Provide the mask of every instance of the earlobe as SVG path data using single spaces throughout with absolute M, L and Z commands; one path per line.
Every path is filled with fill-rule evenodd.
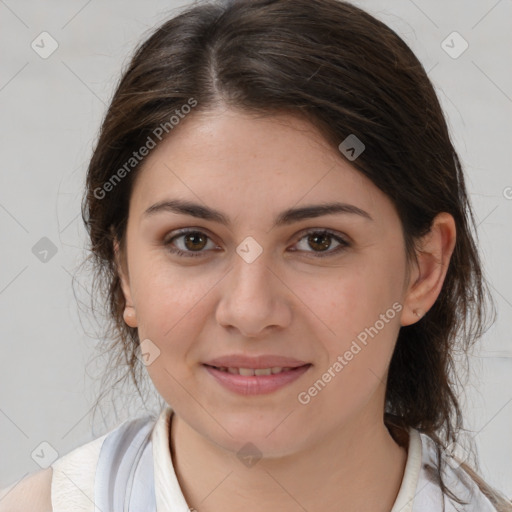
M 405 326 L 415 323 L 425 315 L 435 302 L 441 291 L 456 242 L 456 231 L 455 222 L 452 216 L 445 211 L 436 216 L 429 231 L 420 242 L 417 252 L 418 271 L 411 280 L 404 302 L 404 307 L 401 319 L 401 325 Z
M 123 313 L 123 318 L 125 322 L 129 327 L 136 328 L 137 326 L 136 312 L 133 306 L 129 306 L 127 305 L 124 310 Z

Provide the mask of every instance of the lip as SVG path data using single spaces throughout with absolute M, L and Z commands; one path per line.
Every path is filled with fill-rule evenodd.
M 301 365 L 290 370 L 276 374 L 247 376 L 225 372 L 208 365 L 203 365 L 206 370 L 223 386 L 230 391 L 244 396 L 266 394 L 271 393 L 278 390 L 300 378 L 313 364 Z
M 233 354 L 231 355 L 223 356 L 205 362 L 204 364 L 210 366 L 222 367 L 264 369 L 262 368 L 280 367 L 287 368 L 285 367 L 296 368 L 309 364 L 308 362 L 289 357 L 277 355 L 270 355 L 248 356 L 240 354 Z

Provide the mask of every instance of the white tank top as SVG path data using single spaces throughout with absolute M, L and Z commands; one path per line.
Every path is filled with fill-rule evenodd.
M 169 427 L 173 412 L 167 405 L 157 418 L 150 415 L 126 421 L 107 434 L 77 448 L 54 462 L 51 492 L 53 512 L 188 512 L 192 509 L 187 504 L 175 473 L 169 449 Z M 391 512 L 442 512 L 444 503 L 444 512 L 497 512 L 494 507 L 472 479 L 459 467 L 447 465 L 444 475 L 445 482 L 455 495 L 470 503 L 465 506 L 458 505 L 442 494 L 438 484 L 430 478 L 428 469 L 435 466 L 437 459 L 434 442 L 431 438 L 415 429 L 410 429 L 407 461 L 401 486 Z

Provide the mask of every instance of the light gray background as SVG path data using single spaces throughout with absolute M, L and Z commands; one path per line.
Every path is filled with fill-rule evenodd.
M 45 440 L 61 455 L 111 429 L 116 421 L 144 412 L 133 391 L 132 410 L 124 409 L 116 416 L 108 416 L 113 410 L 106 403 L 104 423 L 93 421 L 90 410 L 97 391 L 102 360 L 91 363 L 95 348 L 94 331 L 83 312 L 80 317 L 70 280 L 84 255 L 85 233 L 79 210 L 86 165 L 104 113 L 122 68 L 137 43 L 158 23 L 189 2 L 156 1 L 31 1 L 0 0 L 0 153 L 1 157 L 0 216 L 1 241 L 0 278 L 0 332 L 2 347 L 0 366 L 0 487 L 5 487 L 40 467 L 30 455 Z M 406 0 L 391 2 L 371 0 L 355 2 L 396 30 L 413 49 L 429 73 L 447 116 L 453 140 L 462 160 L 477 219 L 484 264 L 496 298 L 499 317 L 472 358 L 473 378 L 463 401 L 467 427 L 474 430 L 485 479 L 512 497 L 512 318 L 511 224 L 512 212 L 511 134 L 512 86 L 510 63 L 512 5 L 510 0 L 486 0 L 471 2 L 460 0 Z M 31 43 L 42 31 L 48 31 L 60 46 L 48 59 L 42 59 L 31 47 Z M 440 44 L 455 30 L 470 44 L 456 60 L 449 56 Z M 56 245 L 57 253 L 45 263 L 36 258 L 31 249 L 44 236 Z M 80 300 L 87 301 L 87 276 L 80 275 L 76 288 Z M 148 396 L 148 408 L 159 406 L 158 395 L 153 403 Z

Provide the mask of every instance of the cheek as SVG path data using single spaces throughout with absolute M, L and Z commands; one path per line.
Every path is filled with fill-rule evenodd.
M 162 341 L 169 340 L 176 336 L 176 332 L 189 327 L 197 317 L 197 307 L 215 284 L 216 280 L 204 272 L 200 274 L 196 267 L 180 268 L 166 259 L 160 252 L 153 255 L 141 255 L 138 261 L 133 267 L 133 276 L 137 317 L 139 324 L 139 334 L 148 337 L 154 336 Z
M 141 340 L 149 339 L 154 345 L 158 355 L 146 369 L 156 389 L 168 404 L 177 408 L 185 407 L 190 399 L 188 391 L 194 389 L 193 375 L 190 368 L 194 361 L 194 342 L 200 336 L 204 323 L 206 302 L 205 297 L 214 282 L 210 284 L 209 280 L 194 275 L 189 271 L 177 271 L 168 265 L 161 267 L 154 265 L 139 274 L 137 294 L 137 313 L 139 336 Z
M 365 289 L 358 280 L 353 277 L 346 281 L 342 292 L 330 302 L 331 314 L 326 316 L 329 327 L 335 334 L 324 328 L 325 335 L 321 338 L 329 360 L 318 365 L 306 386 L 312 386 L 301 390 L 312 397 L 318 395 L 319 398 L 312 398 L 317 408 L 323 409 L 326 403 L 334 404 L 340 421 L 357 412 L 374 396 L 378 388 L 385 386 L 386 374 L 396 341 L 399 329 L 399 312 L 395 309 L 400 307 L 400 303 L 391 301 L 388 293 L 371 293 L 372 287 Z
M 373 265 L 362 264 L 358 266 L 352 266 L 349 270 L 330 277 L 327 283 L 317 283 L 308 290 L 304 289 L 303 293 L 305 297 L 317 297 L 311 303 L 311 308 L 323 322 L 326 332 L 330 332 L 333 338 L 342 341 L 357 335 L 366 327 L 373 325 L 394 303 L 400 300 L 401 281 L 389 273 L 390 267 L 382 260 L 380 264 Z
M 311 307 L 321 320 L 322 339 L 329 356 L 329 366 L 340 358 L 343 369 L 337 372 L 332 369 L 337 376 L 336 380 L 350 386 L 361 386 L 370 378 L 374 384 L 384 375 L 393 352 L 400 326 L 401 297 L 400 292 L 402 283 L 397 272 L 390 271 L 401 263 L 396 261 L 396 257 L 382 254 L 377 258 L 368 259 L 350 267 L 350 272 L 344 272 L 332 278 L 328 287 L 316 286 L 314 296 L 321 298 Z M 319 375 L 328 370 L 329 367 L 318 369 Z
M 180 383 L 185 386 L 189 376 L 188 361 L 193 359 L 191 352 L 194 342 L 200 334 L 204 320 L 201 319 L 204 314 L 204 297 L 208 292 L 208 281 L 197 276 L 193 277 L 191 272 L 179 272 L 168 264 L 164 265 L 153 262 L 138 267 L 134 265 L 132 277 L 135 287 L 135 300 L 138 325 L 138 332 L 143 352 L 145 346 L 157 356 L 151 358 L 151 363 L 145 367 L 156 388 L 167 401 L 180 395 Z

